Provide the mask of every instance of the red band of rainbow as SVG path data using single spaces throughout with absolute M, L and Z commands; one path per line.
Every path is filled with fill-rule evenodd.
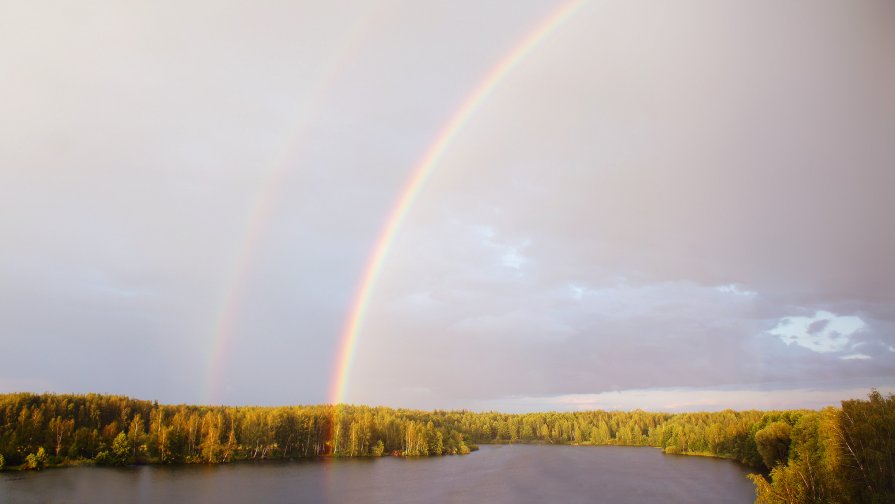
M 405 217 L 433 169 L 464 125 L 502 80 L 554 31 L 570 17 L 584 4 L 586 0 L 572 0 L 562 4 L 529 32 L 501 59 L 491 68 L 480 82 L 466 97 L 457 111 L 452 114 L 413 169 L 389 215 L 367 262 L 361 281 L 353 299 L 348 318 L 340 339 L 329 395 L 330 404 L 338 404 L 343 402 L 353 363 L 356 344 L 367 310 L 371 296 L 389 249 Z

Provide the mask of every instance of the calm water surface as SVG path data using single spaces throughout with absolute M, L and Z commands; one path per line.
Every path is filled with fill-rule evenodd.
M 419 503 L 423 502 L 511 504 L 544 503 L 752 503 L 755 497 L 745 468 L 731 461 L 697 457 L 667 456 L 652 448 L 513 445 L 509 446 L 484 446 L 472 455 L 416 459 L 391 458 L 359 460 L 330 460 L 297 462 L 168 467 L 150 466 L 123 469 L 86 467 L 49 470 L 38 473 L 0 473 L 0 503 L 20 504 L 39 503 L 198 503 L 217 504 L 240 503 Z

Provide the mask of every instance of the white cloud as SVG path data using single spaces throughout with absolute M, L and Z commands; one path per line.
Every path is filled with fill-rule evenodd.
M 494 227 L 482 225 L 476 225 L 471 227 L 475 233 L 479 235 L 482 245 L 496 253 L 496 257 L 497 263 L 506 268 L 514 270 L 519 270 L 531 260 L 520 252 L 531 245 L 530 240 L 523 240 L 516 244 L 502 241 L 497 238 L 497 232 Z
M 517 249 L 513 247 L 506 247 L 506 252 L 502 255 L 501 260 L 502 265 L 514 269 L 519 269 L 528 261 L 525 257 L 519 253 Z
M 723 293 L 731 294 L 739 296 L 750 297 L 757 295 L 757 292 L 749 290 L 741 289 L 735 284 L 731 284 L 721 285 L 716 287 L 716 290 Z
M 794 344 L 821 353 L 843 351 L 849 346 L 851 336 L 866 327 L 865 321 L 856 316 L 840 316 L 828 311 L 817 311 L 813 317 L 799 316 L 784 317 L 768 333 L 777 336 L 788 345 Z

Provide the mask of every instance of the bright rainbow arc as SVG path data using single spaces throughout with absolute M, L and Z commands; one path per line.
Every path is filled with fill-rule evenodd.
M 545 39 L 584 4 L 587 0 L 573 0 L 563 4 L 537 25 L 510 50 L 508 54 L 498 61 L 462 103 L 460 107 L 445 124 L 413 169 L 389 215 L 369 259 L 354 299 L 347 322 L 341 337 L 329 399 L 332 404 L 342 404 L 353 363 L 358 336 L 367 311 L 372 292 L 379 276 L 386 257 L 399 228 L 434 167 L 442 157 L 452 141 L 481 104 L 510 72 L 521 62 Z

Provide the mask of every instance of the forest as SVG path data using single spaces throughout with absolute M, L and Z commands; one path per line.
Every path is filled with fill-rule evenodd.
M 843 400 L 840 407 L 820 410 L 734 411 L 671 414 L 667 413 L 596 411 L 513 414 L 461 411 L 424 411 L 348 405 L 257 407 L 166 405 L 114 395 L 67 395 L 18 393 L 0 395 L 0 470 L 37 470 L 47 467 L 81 464 L 109 465 L 207 463 L 316 457 L 401 456 L 429 456 L 466 454 L 482 443 L 529 443 L 650 446 L 660 448 L 668 455 L 702 455 L 734 459 L 753 468 L 757 503 L 895 503 L 895 396 L 884 397 L 874 389 L 865 400 Z

